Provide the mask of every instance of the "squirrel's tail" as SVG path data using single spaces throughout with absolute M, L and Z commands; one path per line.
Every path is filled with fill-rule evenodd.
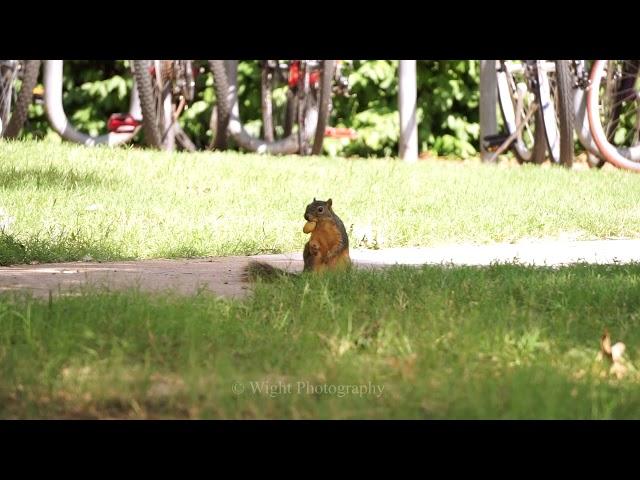
M 272 280 L 285 277 L 291 278 L 297 276 L 297 274 L 275 267 L 267 263 L 255 261 L 250 261 L 245 270 L 247 276 L 249 280 L 255 280 L 258 278 L 265 280 Z

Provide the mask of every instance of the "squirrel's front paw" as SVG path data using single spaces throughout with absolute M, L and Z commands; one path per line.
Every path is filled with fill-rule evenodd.
M 309 244 L 309 248 L 312 255 L 314 256 L 318 256 L 320 253 L 320 245 L 316 242 L 310 242 Z

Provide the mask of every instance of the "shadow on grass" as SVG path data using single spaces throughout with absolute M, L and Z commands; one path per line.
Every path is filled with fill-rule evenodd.
M 30 263 L 30 262 L 47 263 L 88 260 L 102 261 L 113 260 L 127 260 L 131 258 L 126 256 L 116 247 L 99 243 L 94 241 L 71 235 L 60 237 L 56 239 L 43 238 L 36 236 L 19 240 L 11 235 L 0 232 L 0 266 L 6 266 Z
M 250 240 L 248 241 L 239 239 L 238 241 L 222 243 L 212 250 L 209 246 L 204 246 L 197 244 L 185 244 L 163 248 L 158 251 L 156 257 L 161 258 L 173 259 L 188 258 L 222 257 L 229 256 L 247 256 L 263 254 L 280 254 L 285 252 L 282 249 L 266 248 L 259 242 Z
M 27 257 L 26 248 L 23 244 L 14 238 L 14 237 L 3 232 L 0 232 L 0 266 L 5 266 L 15 264 L 25 263 Z
M 45 188 L 56 187 L 70 190 L 81 187 L 92 186 L 107 186 L 111 184 L 116 180 L 110 176 L 99 176 L 92 172 L 78 172 L 74 170 L 62 170 L 53 166 L 49 166 L 41 169 L 31 168 L 22 169 L 10 168 L 0 168 L 0 188 L 9 189 L 15 189 L 27 187 Z

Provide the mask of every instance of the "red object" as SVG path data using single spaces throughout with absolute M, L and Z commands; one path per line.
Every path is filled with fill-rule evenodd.
M 320 72 L 317 70 L 311 72 L 309 77 L 310 85 L 316 87 L 319 81 Z
M 297 60 L 292 62 L 289 71 L 289 76 L 288 83 L 290 88 L 295 88 L 298 84 L 300 72 L 300 62 L 301 61 Z
M 340 127 L 326 127 L 325 132 L 325 137 L 336 138 L 344 138 L 353 139 L 357 138 L 357 133 L 354 129 L 350 128 Z
M 129 114 L 120 114 L 116 113 L 111 115 L 108 120 L 107 124 L 107 128 L 110 132 L 121 133 L 128 133 L 132 132 L 141 125 L 141 122 L 135 119 Z

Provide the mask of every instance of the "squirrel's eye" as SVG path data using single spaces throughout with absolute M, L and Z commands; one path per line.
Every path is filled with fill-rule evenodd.
M 318 213 L 322 214 L 324 209 L 323 207 L 318 207 Z

